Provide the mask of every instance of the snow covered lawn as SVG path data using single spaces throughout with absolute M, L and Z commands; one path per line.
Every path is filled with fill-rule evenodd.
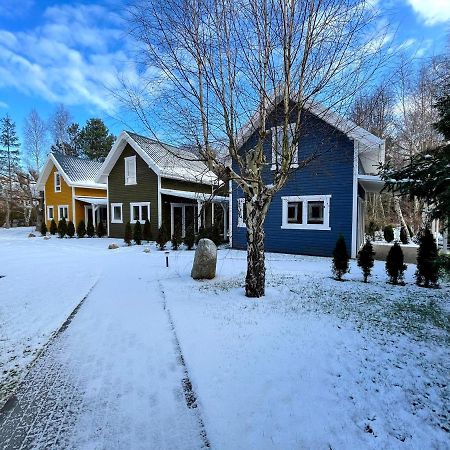
M 198 448 L 202 441 L 195 436 L 196 421 L 181 404 L 180 371 L 166 314 L 171 317 L 211 446 L 222 449 L 271 449 L 450 448 L 450 286 L 435 290 L 420 289 L 413 284 L 414 267 L 409 267 L 405 287 L 387 285 L 383 262 L 376 262 L 375 275 L 369 284 L 362 283 L 360 272 L 354 263 L 345 283 L 330 279 L 330 259 L 272 254 L 267 256 L 267 296 L 261 300 L 244 298 L 245 252 L 220 250 L 217 279 L 200 283 L 189 278 L 194 253 L 186 251 L 171 252 L 169 269 L 164 268 L 164 254 L 153 249 L 148 255 L 138 246 L 107 251 L 108 239 L 26 239 L 27 230 L 0 230 L 0 275 L 7 275 L 0 280 L 0 360 L 3 383 L 11 378 L 10 369 L 21 371 L 97 280 L 96 285 L 51 355 L 63 369 L 58 379 L 66 379 L 78 387 L 72 395 L 78 400 L 64 440 L 76 448 L 119 448 L 126 443 L 146 448 Z M 50 439 L 52 427 L 47 417 L 42 435 Z

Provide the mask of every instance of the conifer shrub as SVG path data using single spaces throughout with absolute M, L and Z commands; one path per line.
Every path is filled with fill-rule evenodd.
M 409 240 L 408 232 L 406 228 L 403 225 L 400 230 L 400 239 L 401 243 L 405 245 L 408 244 Z
M 380 228 L 378 224 L 374 221 L 373 220 L 369 222 L 367 230 L 367 233 L 371 238 L 373 241 L 375 238 L 376 230 L 377 232 Z
M 174 231 L 174 232 L 171 239 L 172 247 L 173 250 L 178 250 L 178 249 L 182 242 L 182 234 L 181 229 L 179 226 L 175 226 Z
M 47 229 L 46 222 L 44 219 L 41 224 L 40 231 L 42 236 L 46 236 L 48 230 Z
M 186 231 L 184 239 L 184 243 L 189 251 L 190 250 L 193 248 L 193 247 L 195 243 L 195 232 L 194 227 L 195 226 L 191 225 L 186 229 Z
M 389 251 L 387 257 L 385 266 L 387 274 L 388 274 L 390 283 L 395 284 L 393 285 L 403 284 L 404 271 L 405 271 L 407 267 L 404 263 L 404 256 L 401 247 L 396 241 Z
M 373 247 L 370 241 L 368 239 L 364 245 L 358 253 L 357 263 L 363 272 L 364 282 L 367 283 L 368 278 L 371 274 L 371 271 L 374 265 L 374 258 L 375 252 L 373 251 Z
M 59 220 L 57 230 L 58 230 L 58 234 L 60 238 L 64 238 L 67 234 L 67 223 L 64 217 L 63 219 Z
M 52 218 L 50 225 L 50 233 L 51 235 L 55 235 L 57 233 L 58 229 L 58 227 L 55 220 L 53 219 Z
M 415 275 L 416 279 L 416 284 L 427 288 L 430 287 L 436 287 L 438 284 L 439 273 L 438 250 L 435 240 L 429 228 L 425 227 L 419 234 L 418 238 L 419 248 L 417 254 L 417 267 Z
M 96 229 L 96 235 L 100 238 L 104 237 L 106 235 L 106 231 L 105 227 L 103 223 L 103 221 L 100 221 L 97 226 Z
M 149 220 L 147 219 L 146 218 L 143 228 L 143 235 L 142 233 L 143 240 L 147 241 L 148 242 L 153 240 L 151 225 Z
M 438 257 L 437 261 L 439 273 L 440 278 L 450 282 L 450 254 L 440 254 Z
M 77 230 L 76 230 L 78 238 L 83 238 L 86 234 L 86 228 L 84 220 L 80 220 L 77 227 Z
M 125 226 L 124 237 L 124 241 L 127 245 L 131 245 L 131 242 L 133 238 L 133 232 L 130 221 L 129 223 L 128 221 Z
M 142 228 L 140 223 L 138 219 L 135 224 L 133 230 L 133 238 L 135 242 L 137 245 L 141 245 L 142 241 Z
M 333 252 L 332 271 L 335 276 L 337 280 L 342 281 L 342 277 L 345 273 L 349 272 L 349 257 L 344 237 L 341 234 L 337 240 L 335 248 Z
M 67 225 L 67 234 L 71 239 L 75 234 L 75 227 L 72 221 L 69 221 Z
M 95 236 L 95 229 L 92 220 L 88 220 L 86 231 L 86 235 L 91 238 Z
M 167 238 L 167 234 L 164 226 L 161 226 L 158 230 L 157 236 L 156 239 L 156 243 L 159 249 L 160 250 L 164 250 L 168 239 Z
M 389 243 L 393 241 L 394 241 L 394 230 L 392 225 L 388 225 L 384 227 L 383 232 L 384 237 L 385 241 Z

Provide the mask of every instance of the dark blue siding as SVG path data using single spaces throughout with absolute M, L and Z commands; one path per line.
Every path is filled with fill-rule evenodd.
M 305 168 L 294 171 L 284 188 L 274 197 L 267 216 L 265 226 L 266 237 L 265 242 L 266 251 L 325 256 L 331 256 L 337 238 L 341 233 L 345 238 L 349 253 L 351 246 L 353 171 L 353 142 L 347 136 L 311 114 L 305 113 L 303 124 L 303 132 L 299 142 L 299 161 L 314 153 L 318 155 L 317 159 Z M 330 208 L 330 224 L 331 230 L 308 230 L 282 229 L 282 204 L 281 197 L 290 195 L 331 195 Z M 242 249 L 246 248 L 246 228 L 237 228 L 237 199 L 244 196 L 238 185 L 233 185 L 233 228 L 232 233 L 233 247 Z M 256 136 L 252 136 L 243 147 L 244 151 L 254 145 Z M 266 147 L 268 161 L 271 161 L 271 141 L 269 136 Z M 270 183 L 271 172 L 269 168 L 265 175 L 267 183 Z

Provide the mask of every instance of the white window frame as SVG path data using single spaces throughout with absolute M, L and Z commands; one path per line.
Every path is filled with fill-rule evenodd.
M 135 156 L 126 157 L 124 158 L 125 168 L 125 185 L 136 185 L 137 183 L 137 173 L 136 160 L 136 156 L 134 155 Z M 128 161 L 133 161 L 134 171 L 134 178 L 131 178 L 128 172 Z M 131 179 L 129 180 L 130 177 Z
M 62 219 L 62 218 L 60 214 L 60 209 L 62 208 L 66 208 L 67 210 L 67 217 L 65 217 L 66 221 L 70 220 L 69 219 L 69 209 L 68 205 L 58 205 L 58 221 Z
M 237 201 L 237 211 L 238 209 L 237 215 L 238 219 L 237 226 L 238 227 L 242 228 L 247 226 L 246 225 L 244 219 L 244 218 L 245 198 L 238 198 Z
M 133 209 L 134 205 L 139 207 L 139 219 L 138 219 L 141 224 L 144 223 L 147 218 L 143 218 L 142 215 L 142 206 L 147 206 L 148 210 L 148 219 L 151 223 L 151 203 L 149 202 L 134 202 L 130 203 L 130 223 L 135 223 L 138 221 L 132 219 L 133 215 Z
M 330 214 L 330 205 L 331 195 L 310 195 L 306 196 L 287 196 L 281 197 L 282 201 L 282 222 L 281 229 L 294 229 L 317 230 L 332 230 L 329 224 Z M 308 224 L 308 202 L 319 202 L 319 201 L 324 203 L 323 220 L 323 224 Z M 288 223 L 288 202 L 302 202 L 302 224 Z
M 60 173 L 56 171 L 54 173 L 54 188 L 55 192 L 61 192 L 61 178 L 62 178 Z M 57 184 L 57 176 L 59 179 L 59 184 Z
M 51 221 L 53 218 L 54 220 L 54 206 L 47 206 L 47 219 Z M 52 211 L 52 215 L 50 218 L 50 209 Z
M 283 126 L 271 127 L 271 137 L 272 141 L 271 145 L 272 151 L 272 159 L 271 170 L 275 170 L 277 167 L 277 159 L 276 161 L 277 156 L 282 157 L 277 151 L 276 146 L 279 142 L 279 139 L 275 139 L 278 133 L 282 134 L 283 130 Z M 298 142 L 296 151 L 293 155 L 293 158 L 291 164 L 291 169 L 298 168 Z M 295 131 L 296 123 L 289 123 L 289 127 L 291 131 L 291 136 L 293 137 Z
M 111 206 L 111 223 L 123 223 L 123 203 L 111 203 L 110 208 Z M 114 208 L 120 208 L 120 219 L 115 219 L 114 216 Z

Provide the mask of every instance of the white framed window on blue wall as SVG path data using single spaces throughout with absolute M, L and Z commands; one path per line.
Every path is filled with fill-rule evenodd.
M 282 223 L 281 228 L 286 229 L 328 230 L 330 230 L 330 209 L 331 195 L 309 195 L 307 196 L 285 196 L 281 197 L 282 201 Z

